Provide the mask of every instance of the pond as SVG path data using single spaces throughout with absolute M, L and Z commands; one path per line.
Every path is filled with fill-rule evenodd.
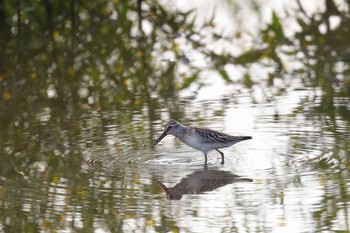
M 0 2 L 2 31 L 0 59 L 3 63 L 0 70 L 0 232 L 350 232 L 350 154 L 349 137 L 350 133 L 349 22 L 348 3 L 333 5 L 331 0 L 316 13 L 296 0 L 287 10 L 279 4 L 251 1 L 245 5 L 240 1 L 223 1 L 216 13 L 221 16 L 210 22 L 214 6 L 202 3 L 199 11 L 210 20 L 201 28 L 188 12 L 167 12 L 175 3 L 163 7 L 156 1 L 78 1 L 71 0 L 55 5 L 51 1 L 13 4 Z M 225 163 L 221 165 L 221 155 L 215 151 L 210 151 L 206 165 L 203 153 L 189 147 L 170 134 L 154 147 L 153 142 L 162 134 L 165 124 L 173 118 L 186 126 L 205 127 L 236 136 L 251 136 L 252 140 L 246 140 L 224 149 Z M 176 7 L 189 8 L 194 7 L 183 0 Z M 223 36 L 212 31 L 225 29 Z M 278 13 L 271 10 L 270 5 L 276 6 Z M 292 10 L 298 6 L 300 10 L 294 15 Z M 237 29 L 233 36 L 227 31 Z M 225 26 L 229 20 L 236 22 Z M 260 20 L 269 22 L 259 25 Z M 225 25 L 214 28 L 217 23 Z
M 273 90 L 268 91 L 269 97 L 261 94 L 262 89 L 238 90 L 222 85 L 223 95 L 208 95 L 196 93 L 162 101 L 153 98 L 149 104 L 135 109 L 125 106 L 110 106 L 104 109 L 73 111 L 58 115 L 44 107 L 37 109 L 37 122 L 26 126 L 16 125 L 5 131 L 1 131 L 1 137 L 7 137 L 1 157 L 1 231 L 10 232 L 82 231 L 87 232 L 204 232 L 308 232 L 349 230 L 349 164 L 350 152 L 347 140 L 349 133 L 349 119 L 334 114 L 334 110 L 323 111 L 321 92 L 294 84 L 282 94 L 273 96 Z M 224 165 L 220 165 L 221 157 L 217 152 L 210 152 L 206 166 L 203 154 L 188 147 L 169 135 L 155 147 L 151 143 L 160 135 L 167 120 L 174 117 L 186 125 L 204 126 L 235 135 L 250 135 L 254 139 L 242 142 L 223 150 L 226 156 Z M 350 110 L 347 98 L 336 97 L 333 108 L 342 108 L 348 114 Z M 37 135 L 46 135 L 42 139 Z

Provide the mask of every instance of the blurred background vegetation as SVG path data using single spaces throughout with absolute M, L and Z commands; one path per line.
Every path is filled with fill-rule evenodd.
M 299 77 L 308 85 L 319 86 L 329 93 L 336 86 L 348 92 L 350 87 L 349 68 L 350 55 L 349 36 L 349 2 L 345 1 L 339 6 L 332 0 L 325 0 L 325 9 L 308 15 L 298 0 L 299 9 L 289 10 L 283 20 L 274 12 L 271 17 L 271 22 L 262 28 L 254 46 L 236 56 L 230 50 L 215 51 L 207 46 L 211 41 L 224 40 L 229 42 L 239 39 L 242 32 L 237 32 L 234 36 L 226 37 L 214 32 L 214 15 L 199 26 L 195 24 L 195 12 L 182 12 L 162 5 L 155 1 L 131 0 L 100 1 L 94 2 L 81 0 L 59 1 L 41 0 L 27 1 L 18 0 L 14 1 L 0 1 L 0 42 L 1 48 L 0 59 L 1 107 L 8 107 L 9 102 L 17 106 L 45 99 L 53 99 L 63 102 L 77 103 L 83 100 L 91 104 L 100 104 L 102 100 L 111 100 L 117 102 L 128 99 L 137 104 L 155 94 L 165 96 L 173 95 L 175 91 L 188 87 L 199 78 L 199 73 L 205 69 L 196 67 L 186 56 L 184 47 L 188 47 L 204 56 L 206 64 L 205 70 L 216 70 L 228 83 L 232 82 L 231 76 L 224 67 L 228 64 L 246 67 L 258 62 L 274 68 L 267 80 L 269 85 L 273 85 L 275 78 L 285 79 Z M 283 29 L 283 22 L 291 18 L 296 21 L 299 28 L 294 35 L 286 36 Z M 242 82 L 248 87 L 254 84 L 248 71 Z M 299 64 L 292 67 L 286 67 L 286 58 Z M 182 72 L 178 70 L 177 63 L 189 68 Z

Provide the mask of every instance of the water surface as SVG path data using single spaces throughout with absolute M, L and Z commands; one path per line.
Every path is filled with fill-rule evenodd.
M 218 18 L 202 27 L 196 25 L 205 22 L 200 14 L 194 26 L 191 13 L 169 12 L 155 1 L 139 1 L 140 9 L 134 1 L 118 2 L 67 1 L 57 5 L 50 1 L 27 3 L 18 0 L 18 4 L 5 4 L 1 22 L 3 49 L 0 54 L 3 61 L 0 71 L 0 232 L 349 232 L 350 149 L 349 145 L 350 123 L 348 32 L 348 5 L 344 3 L 313 8 L 296 2 L 281 10 L 281 1 L 272 8 L 263 1 L 237 1 L 231 4 L 227 1 L 218 7 Z M 155 147 L 152 142 L 162 133 L 164 126 L 169 119 L 175 119 L 186 125 L 204 126 L 234 135 L 250 136 L 254 138 L 225 149 L 225 164 L 221 166 L 221 156 L 214 151 L 208 155 L 208 165 L 204 164 L 203 154 L 190 148 L 171 136 L 166 137 Z M 215 6 L 200 4 L 205 19 Z M 213 34 L 223 28 L 225 35 Z
M 102 109 L 74 111 L 70 117 L 49 113 L 45 107 L 40 108 L 36 118 L 25 125 L 12 126 L 1 132 L 2 141 L 1 172 L 1 230 L 6 231 L 19 231 L 24 228 L 26 232 L 68 231 L 123 232 L 204 232 L 307 232 L 349 230 L 349 149 L 347 138 L 349 131 L 349 119 L 333 110 L 323 109 L 321 93 L 312 89 L 295 86 L 280 95 L 271 97 L 273 101 L 261 96 L 259 89 L 246 92 L 228 91 L 218 98 L 204 97 L 194 94 L 191 98 L 187 96 L 161 101 L 154 99 L 152 103 L 133 109 L 126 106 L 110 107 Z M 253 140 L 245 141 L 224 150 L 226 160 L 224 165 L 220 164 L 221 158 L 218 153 L 211 152 L 208 157 L 208 165 L 204 166 L 204 157 L 199 151 L 195 151 L 168 135 L 156 148 L 151 143 L 161 134 L 164 125 L 168 119 L 177 119 L 186 125 L 205 126 L 236 135 L 251 135 Z M 338 109 L 349 114 L 348 98 L 335 97 L 333 109 Z M 147 108 L 151 108 L 155 117 L 149 117 Z

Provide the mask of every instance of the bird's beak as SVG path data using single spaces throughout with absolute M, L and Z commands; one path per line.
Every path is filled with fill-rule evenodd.
M 160 137 L 156 140 L 155 140 L 153 144 L 156 145 L 166 136 L 167 136 L 167 132 L 165 130 Z

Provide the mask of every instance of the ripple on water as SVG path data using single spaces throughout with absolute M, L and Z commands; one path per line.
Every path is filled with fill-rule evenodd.
M 139 154 L 134 154 L 130 156 L 124 154 L 112 156 L 96 156 L 86 159 L 86 165 L 91 168 L 95 168 L 99 167 L 106 168 L 110 168 L 124 166 L 135 166 L 146 165 L 154 167 L 155 166 L 178 167 L 189 166 L 187 165 L 196 166 L 203 166 L 204 159 L 202 155 L 198 153 L 194 152 L 181 152 L 177 153 L 171 153 L 164 155 L 153 154 L 149 153 Z
M 106 168 L 115 167 L 123 165 L 134 165 L 141 164 L 144 162 L 145 158 L 129 157 L 124 158 L 119 156 L 114 156 L 116 157 L 94 157 L 87 159 L 86 164 L 90 167 L 102 167 Z

